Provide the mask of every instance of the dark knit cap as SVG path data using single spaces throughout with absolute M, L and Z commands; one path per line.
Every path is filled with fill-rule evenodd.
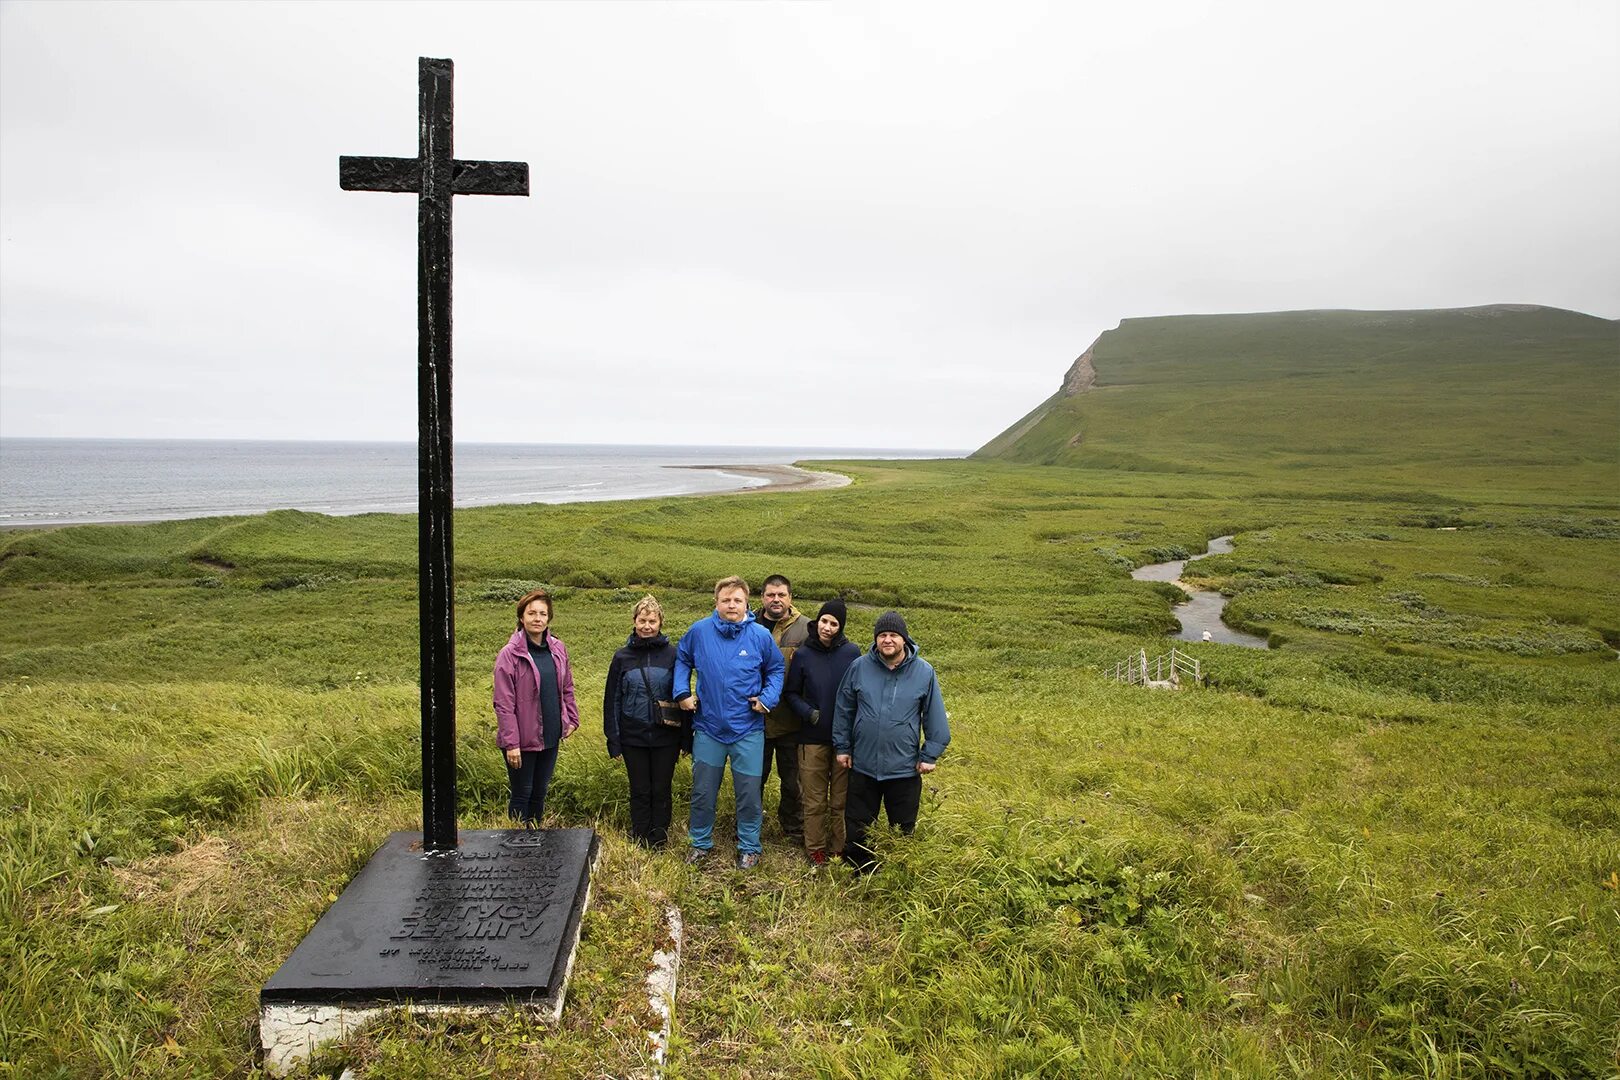
M 874 628 L 874 637 L 886 632 L 896 633 L 909 640 L 909 636 L 905 621 L 899 613 L 892 611 L 886 611 L 877 618 Z
M 840 599 L 833 599 L 823 604 L 817 614 L 817 621 L 824 615 L 831 615 L 838 620 L 841 632 L 847 625 L 847 610 L 845 602 Z

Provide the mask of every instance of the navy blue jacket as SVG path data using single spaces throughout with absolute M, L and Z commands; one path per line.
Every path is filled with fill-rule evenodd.
M 840 633 L 830 648 L 822 645 L 812 625 L 812 634 L 797 650 L 789 667 L 784 695 L 788 704 L 801 721 L 797 742 L 803 744 L 831 745 L 837 690 L 846 671 L 861 654 L 860 649 Z
M 838 689 L 832 741 L 837 754 L 852 754 L 852 769 L 879 781 L 914 776 L 918 762 L 934 763 L 950 742 L 950 732 L 937 678 L 930 664 L 919 657 L 916 645 L 907 638 L 905 659 L 892 671 L 882 662 L 875 647 L 851 665 Z
M 676 649 L 662 633 L 645 640 L 632 633 L 624 646 L 614 654 L 605 680 L 603 714 L 604 731 L 610 756 L 618 757 L 624 745 L 649 748 L 677 746 L 681 743 L 682 729 L 654 723 L 657 712 L 656 701 L 673 701 L 674 671 L 676 664 Z

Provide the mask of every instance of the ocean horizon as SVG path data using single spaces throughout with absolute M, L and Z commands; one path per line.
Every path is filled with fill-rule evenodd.
M 0 527 L 141 522 L 262 513 L 280 508 L 343 516 L 373 512 L 412 513 L 417 509 L 417 442 L 0 437 Z M 790 464 L 802 460 L 911 459 L 965 456 L 966 450 L 853 447 L 657 446 L 601 444 L 529 444 L 458 442 L 455 448 L 455 506 L 466 507 L 512 503 L 558 503 L 628 499 L 735 491 L 766 485 L 764 478 L 723 472 L 723 466 Z M 721 470 L 694 469 L 689 466 L 721 466 Z

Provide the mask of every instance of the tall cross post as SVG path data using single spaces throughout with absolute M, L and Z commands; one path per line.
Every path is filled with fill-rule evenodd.
M 423 846 L 430 851 L 454 850 L 458 844 L 456 790 L 454 616 L 452 512 L 453 488 L 451 381 L 452 357 L 452 196 L 460 194 L 529 195 L 528 163 L 456 160 L 453 155 L 453 62 L 423 57 L 419 59 L 419 155 L 415 158 L 339 157 L 340 188 L 418 194 L 419 614 L 423 788 Z

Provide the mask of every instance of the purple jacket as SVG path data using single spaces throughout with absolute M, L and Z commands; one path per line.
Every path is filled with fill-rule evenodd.
M 497 745 L 499 749 L 543 750 L 538 671 L 528 652 L 526 633 L 519 627 L 498 654 L 493 673 L 493 700 L 497 721 Z M 565 646 L 555 634 L 547 633 L 547 641 L 556 669 L 562 710 L 561 733 L 565 739 L 578 727 L 579 719 L 571 667 Z

